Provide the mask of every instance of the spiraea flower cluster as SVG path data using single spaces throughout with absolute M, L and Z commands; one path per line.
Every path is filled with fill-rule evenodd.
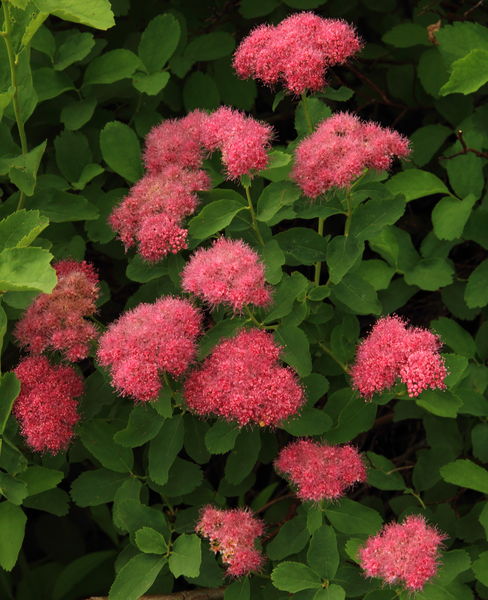
M 219 238 L 210 249 L 199 249 L 188 262 L 182 274 L 182 287 L 184 291 L 195 294 L 212 306 L 223 304 L 231 306 L 235 311 L 241 311 L 244 305 L 253 304 L 260 307 L 270 303 L 271 295 L 264 279 L 264 266 L 256 252 L 247 244 L 240 240 L 232 240 L 224 238 Z
M 276 469 L 286 475 L 297 490 L 297 496 L 304 501 L 334 500 L 343 496 L 347 488 L 358 482 L 364 482 L 366 478 L 366 470 L 362 458 L 356 449 L 352 445 L 335 446 L 303 439 L 291 443 L 282 449 L 275 463 Z
M 300 94 L 307 91 L 318 91 L 326 85 L 325 77 L 327 69 L 332 66 L 342 64 L 361 49 L 361 42 L 352 26 L 342 20 L 322 18 L 310 12 L 301 12 L 284 19 L 276 27 L 263 25 L 258 27 L 242 41 L 235 54 L 234 65 L 237 74 L 243 78 L 253 77 L 271 86 L 281 81 L 286 89 L 295 94 Z
M 408 327 L 406 323 L 397 316 L 388 316 L 378 320 L 367 337 L 360 344 L 357 350 L 356 359 L 351 371 L 353 386 L 364 397 L 370 399 L 375 393 L 379 393 L 393 386 L 398 378 L 405 383 L 410 397 L 416 397 L 426 389 L 445 389 L 444 379 L 448 373 L 439 351 L 442 344 L 437 335 L 426 329 L 415 327 Z
M 265 167 L 267 163 L 267 150 L 271 137 L 271 127 L 246 116 L 240 112 L 226 107 L 222 107 L 210 115 L 196 109 L 181 119 L 167 120 L 152 129 L 147 136 L 144 157 L 147 174 L 131 188 L 128 196 L 113 210 L 108 222 L 118 234 L 126 249 L 136 245 L 145 261 L 155 262 L 171 253 L 176 253 L 187 247 L 187 231 L 184 226 L 185 219 L 194 213 L 198 205 L 197 192 L 211 189 L 210 179 L 202 167 L 205 156 L 216 150 L 221 150 L 222 160 L 229 178 L 233 179 Z
M 282 366 L 279 362 L 280 347 L 275 343 L 271 335 L 258 329 L 242 330 L 235 336 L 219 343 L 200 368 L 191 373 L 185 384 L 184 395 L 189 408 L 195 413 L 203 416 L 213 414 L 221 417 L 228 421 L 235 421 L 241 426 L 251 423 L 256 423 L 262 426 L 276 425 L 297 412 L 304 402 L 304 396 L 294 371 L 290 368 Z
M 262 554 L 255 547 L 256 538 L 262 535 L 264 530 L 264 525 L 262 521 L 254 516 L 248 511 L 243 509 L 221 510 L 211 506 L 207 506 L 201 511 L 200 519 L 196 526 L 196 532 L 209 540 L 211 549 L 216 553 L 220 553 L 222 560 L 227 566 L 227 575 L 235 577 L 246 575 L 259 569 L 264 561 Z
M 295 162 L 292 177 L 308 197 L 315 198 L 332 188 L 348 188 L 366 168 L 381 169 L 389 169 L 394 157 L 406 157 L 410 151 L 408 139 L 397 132 L 369 121 L 363 121 L 353 114 L 343 112 L 335 114 L 322 122 L 314 133 L 307 137 L 298 145 L 295 155 Z
M 84 261 L 63 260 L 54 265 L 59 280 L 50 294 L 40 294 L 29 307 L 22 318 L 17 323 L 14 334 L 22 347 L 32 354 L 39 354 L 48 350 L 61 352 L 64 358 L 72 362 L 84 359 L 88 355 L 90 342 L 96 339 L 98 333 L 96 327 L 84 318 L 93 315 L 96 311 L 96 303 L 99 293 L 98 277 L 93 267 Z
M 162 373 L 166 372 L 176 377 L 181 375 L 188 368 L 196 353 L 196 339 L 201 330 L 201 315 L 188 300 L 170 297 L 163 297 L 152 304 L 142 303 L 124 314 L 110 326 L 100 339 L 98 358 L 101 365 L 109 368 L 113 385 L 121 395 L 132 397 L 143 402 L 156 400 L 162 386 L 161 379 Z
M 21 390 L 13 408 L 13 412 L 19 422 L 22 433 L 31 449 L 41 452 L 45 451 L 54 454 L 66 449 L 74 434 L 74 428 L 79 420 L 77 397 L 82 394 L 84 388 L 82 379 L 71 366 L 53 366 L 45 356 L 31 356 L 21 360 L 19 364 L 14 371 L 21 384 Z
M 360 564 L 368 577 L 379 577 L 389 584 L 403 585 L 406 589 L 412 592 L 420 591 L 428 580 L 434 576 L 437 570 L 437 566 L 439 547 L 446 536 L 433 527 L 428 525 L 422 515 L 409 515 L 401 524 L 395 523 L 386 524 L 377 535 L 370 537 L 359 551 Z

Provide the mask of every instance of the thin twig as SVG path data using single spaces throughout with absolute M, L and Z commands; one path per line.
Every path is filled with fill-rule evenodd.
M 481 158 L 488 158 L 488 152 L 479 151 L 479 150 L 468 147 L 464 139 L 463 135 L 463 131 L 459 129 L 456 132 L 456 136 L 461 145 L 462 150 L 449 156 L 440 156 L 439 159 L 449 160 L 461 155 L 465 155 L 469 153 L 472 153 Z
M 221 587 L 217 588 L 211 588 L 188 590 L 167 594 L 145 595 L 140 597 L 139 600 L 219 600 L 224 598 L 225 587 Z M 92 596 L 86 600 L 108 600 L 108 596 Z

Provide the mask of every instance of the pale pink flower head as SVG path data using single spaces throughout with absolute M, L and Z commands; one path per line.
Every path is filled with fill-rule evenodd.
M 77 397 L 83 394 L 83 381 L 73 368 L 69 366 L 52 366 L 45 356 L 31 356 L 21 360 L 14 372 L 20 381 L 21 387 L 20 393 L 15 402 L 13 412 L 19 422 L 21 431 L 27 443 L 34 451 L 55 454 L 66 449 L 74 435 L 74 428 L 79 420 Z
M 426 389 L 446 389 L 444 380 L 447 375 L 447 369 L 439 352 L 442 344 L 438 336 L 427 330 L 416 327 L 407 327 L 406 323 L 397 316 L 388 316 L 379 319 L 373 327 L 370 334 L 358 345 L 355 362 L 351 369 L 353 387 L 358 390 L 363 397 L 370 399 L 375 393 L 379 393 L 393 386 L 398 378 L 405 383 L 410 397 L 416 397 Z
M 183 118 L 166 120 L 152 129 L 148 134 L 145 141 L 146 145 L 144 156 L 144 161 L 147 169 L 151 172 L 159 171 L 171 164 L 184 168 L 197 169 L 201 167 L 204 157 L 201 137 L 204 124 L 207 118 L 206 112 L 195 110 Z
M 122 315 L 118 320 L 111 324 L 105 333 L 101 336 L 98 352 L 98 359 L 101 365 L 109 369 L 113 385 L 121 395 L 131 397 L 143 402 L 156 400 L 162 386 L 161 375 L 166 372 L 176 377 L 182 375 L 196 355 L 196 339 L 201 330 L 201 314 L 189 301 L 171 297 L 164 297 L 151 304 L 143 303 Z
M 202 416 L 214 414 L 228 421 L 236 421 L 241 427 L 249 423 L 256 423 L 262 426 L 274 426 L 296 413 L 304 403 L 304 395 L 294 371 L 290 368 L 281 366 L 279 362 L 280 347 L 276 344 L 271 334 L 255 329 L 243 330 L 233 337 L 220 342 L 200 368 L 192 372 L 184 384 L 184 395 L 188 406 L 191 411 Z
M 186 247 L 187 230 L 182 227 L 184 219 L 195 212 L 198 204 L 197 191 L 209 189 L 210 181 L 204 170 L 191 170 L 171 164 L 157 172 L 147 174 L 132 187 L 127 197 L 114 209 L 109 218 L 109 224 L 118 234 L 126 249 L 137 244 L 141 255 L 148 262 L 156 262 L 170 253 L 176 253 Z
M 216 553 L 220 553 L 223 561 L 227 566 L 227 575 L 235 577 L 246 575 L 259 569 L 264 561 L 264 557 L 255 547 L 256 538 L 262 535 L 264 531 L 264 523 L 259 519 L 253 516 L 250 511 L 242 509 L 221 510 L 211 506 L 205 506 L 201 512 L 200 519 L 195 528 L 196 532 L 209 540 L 211 549 Z
M 234 58 L 234 67 L 238 75 L 243 78 L 253 77 L 269 85 L 273 85 L 281 81 L 291 93 L 300 94 L 308 91 L 318 91 L 326 85 L 325 77 L 327 69 L 334 65 L 342 64 L 350 57 L 359 51 L 362 44 L 353 27 L 344 21 L 335 19 L 325 19 L 310 12 L 302 12 L 291 15 L 276 26 L 260 26 L 252 31 L 241 43 L 237 49 Z
M 308 197 L 315 198 L 332 188 L 348 188 L 353 182 L 366 168 L 389 169 L 394 157 L 406 157 L 409 153 L 409 141 L 397 132 L 370 122 L 365 122 L 350 113 L 337 113 L 321 123 L 315 132 L 302 140 L 295 150 L 295 161 L 292 177 Z
M 221 107 L 207 117 L 203 128 L 202 139 L 204 146 L 210 151 L 220 150 L 222 154 L 222 161 L 227 170 L 228 179 L 236 179 L 245 174 L 251 175 L 255 171 L 264 169 L 268 162 L 267 148 L 269 148 L 272 135 L 272 129 L 270 125 L 256 120 L 239 111 L 226 107 Z
M 236 311 L 241 311 L 245 305 L 252 304 L 259 306 L 263 306 L 269 303 L 271 298 L 270 292 L 264 281 L 264 266 L 256 252 L 247 244 L 240 240 L 231 240 L 222 237 L 214 242 L 212 247 L 208 249 L 201 248 L 195 253 L 187 264 L 182 275 L 182 287 L 184 291 L 192 293 L 200 297 L 213 306 L 223 303 L 229 305 Z
M 85 318 L 93 315 L 96 311 L 96 302 L 100 292 L 97 275 L 92 265 L 84 261 L 64 260 L 54 264 L 58 279 L 56 286 L 50 294 L 39 294 L 15 326 L 14 334 L 21 346 L 26 348 L 31 354 L 39 354 L 46 351 L 60 351 L 68 361 L 75 361 L 87 358 L 90 342 L 96 339 L 98 332 L 95 326 Z
M 276 469 L 286 475 L 297 489 L 297 496 L 303 501 L 335 500 L 343 496 L 346 489 L 356 483 L 366 481 L 366 470 L 361 456 L 352 445 L 332 446 L 307 439 L 303 439 L 292 442 L 282 449 L 275 463 Z
M 422 590 L 426 582 L 436 574 L 438 566 L 439 547 L 446 536 L 433 527 L 428 525 L 422 515 L 408 515 L 401 524 L 395 523 L 386 524 L 377 535 L 369 537 L 364 545 L 359 551 L 360 565 L 367 576 L 382 578 L 387 584 L 398 585 L 403 585 L 408 591 L 415 592 Z

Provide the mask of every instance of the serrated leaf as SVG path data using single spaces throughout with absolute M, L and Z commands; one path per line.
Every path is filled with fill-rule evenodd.
M 36 185 L 37 172 L 46 147 L 46 141 L 44 141 L 29 152 L 16 157 L 9 161 L 10 168 L 9 173 L 9 177 L 16 186 L 28 196 L 32 196 L 34 192 Z
M 450 196 L 442 198 L 436 205 L 432 212 L 432 219 L 435 235 L 442 240 L 454 240 L 462 236 L 465 225 L 468 220 L 476 198 L 472 193 L 463 200 L 459 200 Z
M 143 527 L 135 532 L 135 542 L 137 546 L 142 552 L 152 554 L 164 554 L 167 550 L 168 547 L 164 538 L 160 533 L 151 527 Z
M 437 176 L 432 173 L 418 169 L 408 169 L 399 173 L 390 178 L 385 184 L 389 191 L 394 195 L 403 194 L 407 202 L 423 197 L 440 193 L 449 195 L 449 191 L 443 182 Z
M 178 577 L 182 575 L 189 577 L 197 577 L 200 573 L 200 567 L 202 558 L 201 553 L 201 540 L 196 534 L 182 534 L 176 540 L 173 546 L 168 561 L 170 570 L 174 577 Z
M 484 49 L 478 48 L 471 51 L 465 56 L 453 62 L 451 66 L 451 71 L 449 79 L 440 89 L 440 95 L 444 96 L 455 93 L 470 94 L 476 91 L 488 81 L 488 73 L 487 69 L 488 59 L 488 51 Z
M 65 20 L 83 24 L 99 29 L 105 30 L 111 27 L 115 24 L 114 17 L 109 0 L 84 0 L 81 2 L 78 0 L 52 0 L 35 0 L 35 3 L 42 12 L 49 13 Z
M 140 59 L 132 52 L 126 49 L 114 49 L 103 54 L 93 59 L 89 64 L 85 72 L 84 85 L 105 84 L 110 84 L 132 76 L 140 66 Z
M 113 439 L 114 435 L 117 431 L 117 426 L 112 423 L 108 423 L 101 420 L 91 420 L 84 423 L 79 430 L 80 439 L 87 450 L 106 468 L 110 470 L 122 473 L 126 473 L 130 472 L 133 466 L 133 454 L 130 448 L 119 446 Z
M 162 69 L 177 48 L 181 33 L 181 28 L 178 20 L 171 13 L 167 13 L 158 15 L 151 20 L 142 34 L 138 49 L 139 56 L 150 74 Z
M 447 482 L 458 486 L 475 490 L 488 495 L 488 470 L 467 459 L 460 459 L 444 465 L 440 469 L 440 473 L 443 479 Z
M 56 284 L 57 280 L 55 271 L 50 264 L 53 257 L 47 250 L 35 247 L 29 247 L 27 248 L 7 248 L 0 252 L 0 289 L 4 291 L 40 291 L 46 293 L 50 293 Z
M 304 564 L 290 561 L 281 563 L 272 571 L 271 578 L 273 584 L 277 589 L 293 593 L 308 589 L 319 589 L 321 586 L 321 579 L 311 568 Z
M 33 210 L 27 211 L 24 209 L 13 213 L 6 218 L 0 221 L 0 249 L 16 247 L 24 247 L 29 246 L 34 239 L 50 224 L 46 217 L 40 215 L 39 211 Z
M 464 296 L 466 303 L 469 308 L 484 307 L 488 302 L 488 259 L 486 259 L 478 265 L 470 275 L 467 283 Z
M 437 291 L 438 289 L 452 284 L 454 275 L 454 269 L 448 260 L 438 257 L 421 259 L 413 268 L 405 273 L 405 282 L 409 285 L 415 285 L 424 290 L 433 291 Z

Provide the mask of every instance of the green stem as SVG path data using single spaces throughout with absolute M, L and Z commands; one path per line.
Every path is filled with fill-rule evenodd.
M 256 234 L 259 243 L 264 246 L 265 244 L 264 240 L 259 229 L 250 193 L 250 187 L 245 185 L 244 186 L 246 197 L 248 202 L 248 206 L 251 216 L 252 222 L 252 226 Z
M 315 266 L 314 283 L 316 286 L 320 285 L 320 279 L 322 263 L 323 262 L 319 261 L 314 264 L 316 265 Z M 325 219 L 324 217 L 320 217 L 319 216 L 318 221 L 317 231 L 320 236 L 323 236 Z
M 349 236 L 350 227 L 352 214 L 351 201 L 351 194 L 350 190 L 348 190 L 346 195 L 347 209 L 347 213 L 344 232 L 344 236 L 347 237 Z
M 252 312 L 248 305 L 245 305 L 245 310 L 248 316 L 250 321 L 254 323 L 257 327 L 261 328 L 262 326 L 256 318 Z
M 1 32 L 1 35 L 4 39 L 6 46 L 10 71 L 11 83 L 13 91 L 12 103 L 16 121 L 20 141 L 22 156 L 28 153 L 28 147 L 24 124 L 21 115 L 18 96 L 17 71 L 16 73 L 17 62 L 11 40 L 11 22 L 9 6 L 5 0 L 2 0 L 2 4 L 4 17 L 4 31 Z M 24 206 L 25 196 L 23 191 L 19 190 L 20 194 L 17 209 L 18 211 Z
M 313 126 L 309 110 L 308 109 L 308 101 L 307 96 L 305 92 L 303 92 L 301 98 L 302 98 L 303 108 L 309 134 L 313 134 Z
M 336 357 L 333 353 L 331 349 L 327 347 L 324 343 L 320 342 L 318 344 L 320 348 L 334 360 L 341 368 L 346 374 L 349 374 L 349 369 L 346 364 L 345 364 Z

